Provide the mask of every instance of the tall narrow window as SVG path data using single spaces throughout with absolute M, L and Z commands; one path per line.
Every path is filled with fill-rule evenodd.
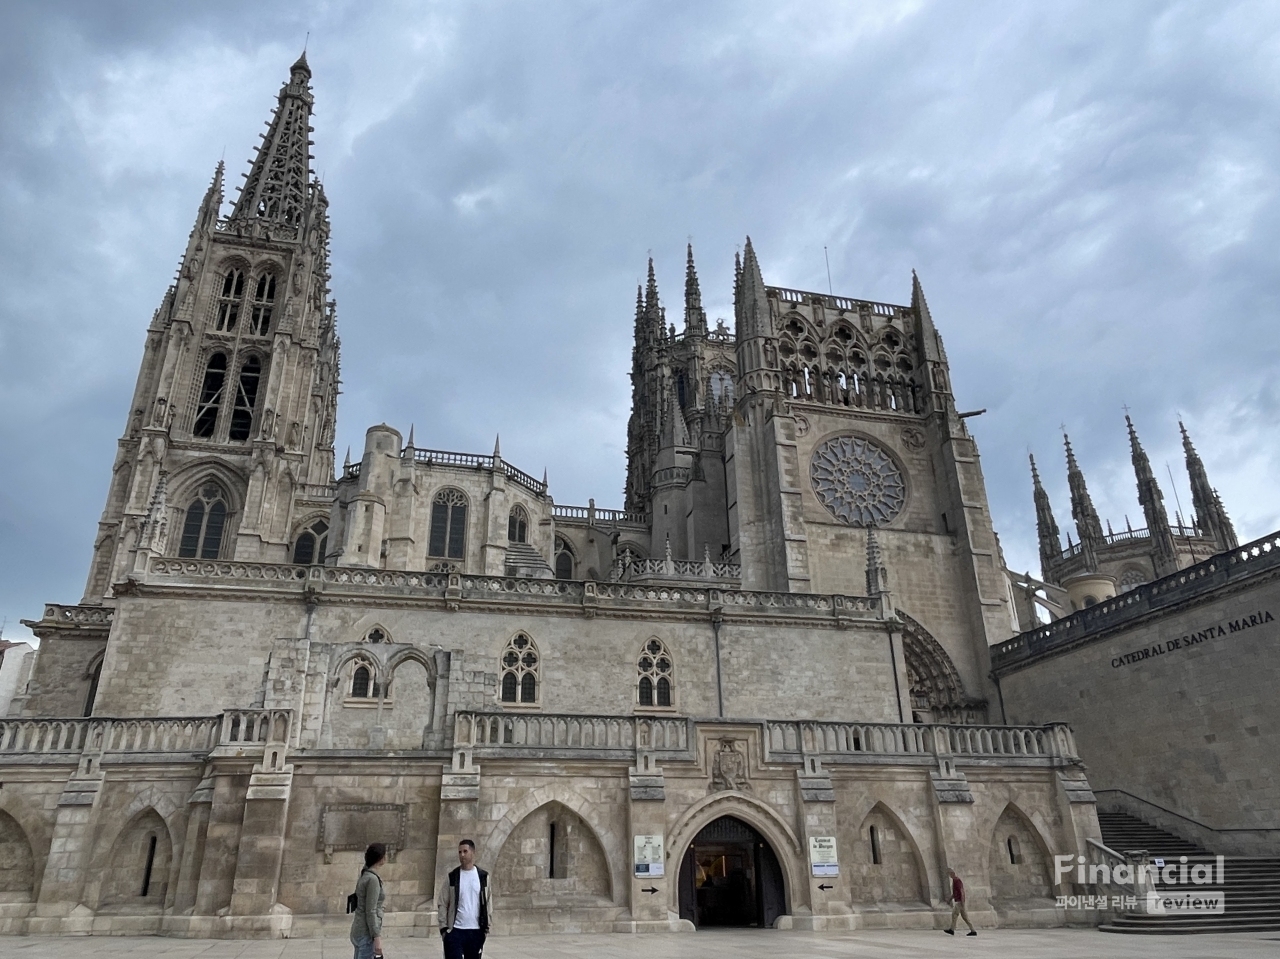
M 190 558 L 215 559 L 219 558 L 227 514 L 225 499 L 217 484 L 210 483 L 202 487 L 198 494 L 187 507 L 179 549 L 179 557 Z
M 1017 838 L 1013 836 L 1009 836 L 1006 843 L 1010 864 L 1016 865 L 1022 862 L 1019 842 Z
M 323 564 L 325 555 L 327 551 L 327 539 L 328 523 L 323 519 L 318 519 L 311 523 L 300 533 L 295 541 L 292 563 L 300 565 Z
M 669 707 L 673 705 L 673 690 L 674 676 L 673 661 L 664 644 L 655 637 L 647 641 L 638 662 L 639 677 L 637 687 L 637 701 L 640 706 L 653 707 Z
M 92 715 L 95 700 L 101 676 L 102 665 L 102 661 L 100 658 L 90 674 L 90 681 L 83 712 L 83 717 L 88 717 Z
M 205 372 L 193 427 L 193 433 L 196 437 L 208 438 L 213 436 L 223 398 L 227 366 L 226 354 L 216 353 L 209 358 Z
M 215 329 L 219 331 L 228 332 L 234 331 L 238 321 L 241 301 L 243 297 L 245 281 L 243 271 L 236 269 L 229 272 L 224 279 L 218 304 Z
M 140 896 L 144 898 L 148 896 L 150 889 L 158 837 L 153 834 L 149 838 L 148 850 L 146 860 L 142 885 Z
M 572 580 L 574 576 L 574 556 L 566 540 L 557 537 L 555 541 L 556 552 L 555 557 L 555 575 L 557 579 L 566 580 Z
M 253 335 L 264 335 L 268 334 L 275 299 L 276 283 L 276 275 L 267 273 L 259 277 L 255 288 L 249 332 Z
M 433 504 L 429 540 L 428 555 L 434 557 L 444 557 L 452 559 L 463 559 L 465 554 L 465 542 L 467 503 L 465 496 L 459 491 L 454 489 L 445 489 L 436 494 Z
M 520 633 L 513 637 L 507 645 L 501 660 L 502 672 L 500 688 L 500 700 L 507 703 L 536 704 L 538 697 L 538 679 L 539 655 L 535 644 L 527 635 Z
M 524 508 L 518 505 L 511 510 L 509 515 L 508 538 L 510 542 L 527 543 L 528 521 L 528 515 Z
M 244 362 L 241 368 L 236 395 L 236 399 L 228 435 L 231 440 L 242 441 L 249 438 L 261 373 L 261 361 L 255 356 L 250 356 Z
M 880 829 L 875 825 L 869 826 L 869 837 L 873 864 L 878 865 L 882 863 L 882 855 Z

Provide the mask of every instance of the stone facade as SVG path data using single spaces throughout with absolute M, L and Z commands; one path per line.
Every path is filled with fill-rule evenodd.
M 734 270 L 735 326 L 708 326 L 691 249 L 687 257 L 684 332 L 668 327 L 652 267 L 637 302 L 625 510 L 556 505 L 547 485 L 501 456 L 430 449 L 385 424 L 369 428 L 361 457 L 332 476 L 338 344 L 327 282 L 325 198 L 308 171 L 309 67 L 296 62 L 240 199 L 222 219 L 221 169 L 205 199 L 176 283 L 153 321 L 81 605 L 51 605 L 30 625 L 42 641 L 30 682 L 0 727 L 0 863 L 10 864 L 0 904 L 3 931 L 245 936 L 345 934 L 343 905 L 367 842 L 387 842 L 388 929 L 424 935 L 435 927 L 433 895 L 465 836 L 494 875 L 498 930 L 648 930 L 731 923 L 811 929 L 943 925 L 946 868 L 965 875 L 979 922 L 1062 923 L 1046 863 L 1098 836 L 1095 805 L 1068 726 L 1003 726 L 988 649 L 1014 632 L 1015 608 L 991 521 L 976 443 L 955 407 L 945 352 L 917 278 L 908 304 L 893 305 L 767 286 L 750 240 Z M 811 850 L 835 847 L 836 865 L 811 864 Z M 636 837 L 662 852 L 634 862 Z
M 1280 855 L 1280 777 L 1274 757 L 1280 754 L 1280 710 L 1273 689 L 1280 664 L 1280 534 L 1272 534 L 1003 643 L 992 653 L 1009 721 L 1029 723 L 1048 717 L 1070 723 L 1090 767 L 1090 779 L 1100 800 L 1224 855 Z

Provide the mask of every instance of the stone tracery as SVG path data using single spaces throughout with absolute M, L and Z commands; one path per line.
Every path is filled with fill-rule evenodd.
M 810 471 L 813 488 L 819 500 L 836 518 L 849 525 L 862 527 L 887 525 L 900 513 L 905 503 L 906 487 L 900 471 L 886 451 L 870 439 L 845 434 L 826 440 L 813 454 Z

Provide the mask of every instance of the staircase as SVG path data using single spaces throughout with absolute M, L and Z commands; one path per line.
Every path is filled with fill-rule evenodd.
M 1201 847 L 1124 812 L 1098 812 L 1098 818 L 1104 844 L 1114 851 L 1123 853 L 1130 850 L 1146 850 L 1154 858 L 1176 859 L 1182 855 L 1203 857 L 1209 854 Z
M 1176 895 L 1185 890 L 1198 894 L 1218 890 L 1224 893 L 1224 911 L 1222 915 L 1197 914 L 1149 915 L 1143 912 L 1121 913 L 1099 927 L 1101 931 L 1120 933 L 1169 934 L 1224 932 L 1255 932 L 1280 930 L 1280 857 L 1226 857 L 1224 865 L 1225 883 L 1208 886 L 1181 886 L 1161 887 L 1161 891 Z M 1098 813 L 1104 845 L 1118 852 L 1145 849 L 1151 857 L 1177 862 L 1182 855 L 1188 857 L 1188 868 L 1201 862 L 1216 867 L 1216 858 L 1200 847 L 1128 814 L 1119 812 Z

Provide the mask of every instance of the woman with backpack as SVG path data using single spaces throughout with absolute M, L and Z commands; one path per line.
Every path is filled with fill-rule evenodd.
M 383 953 L 381 934 L 384 911 L 385 894 L 378 869 L 386 860 L 386 849 L 383 843 L 372 843 L 365 851 L 365 865 L 358 879 L 355 893 L 349 899 L 349 911 L 354 912 L 349 938 L 355 947 L 354 959 L 382 959 Z M 351 908 L 350 899 L 354 899 L 354 909 Z

